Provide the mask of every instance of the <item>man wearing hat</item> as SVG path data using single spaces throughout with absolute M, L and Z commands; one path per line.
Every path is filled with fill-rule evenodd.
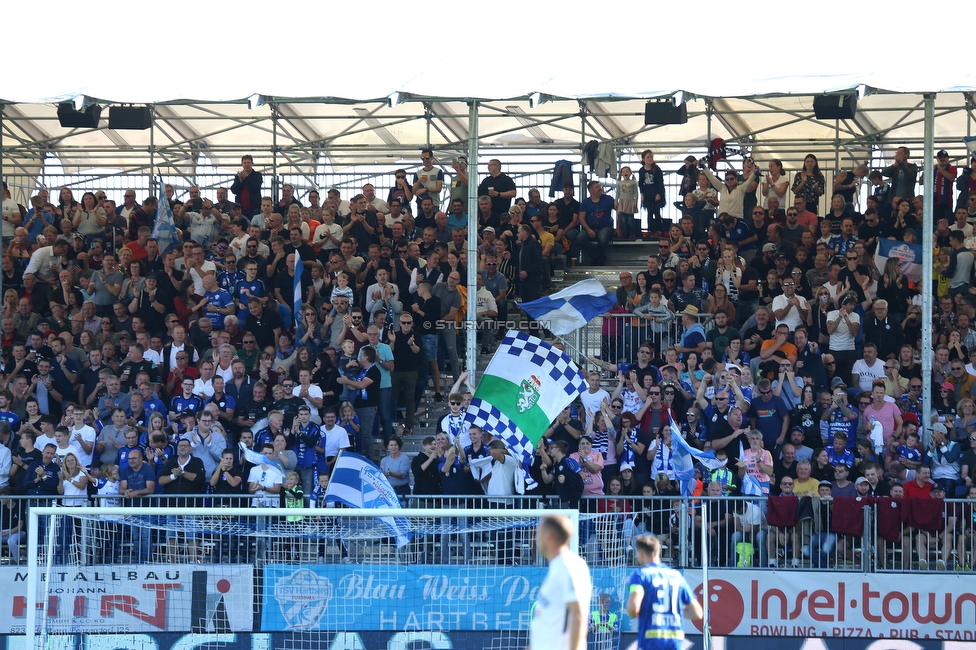
M 699 311 L 697 307 L 689 304 L 681 313 L 684 331 L 679 342 L 675 347 L 676 351 L 680 354 L 682 359 L 686 358 L 689 352 L 695 352 L 699 354 L 705 349 L 705 334 L 703 326 L 699 322 Z
M 749 266 L 756 270 L 760 278 L 765 278 L 768 272 L 776 268 L 775 263 L 777 248 L 775 244 L 768 242 L 762 245 L 761 255 L 757 256 L 750 262 Z
M 933 184 L 934 191 L 933 206 L 934 222 L 944 218 L 951 220 L 953 208 L 953 199 L 957 172 L 957 168 L 949 163 L 949 153 L 943 149 L 937 152 L 935 166 L 933 171 L 935 180 Z
M 965 483 L 960 477 L 960 461 L 962 450 L 958 442 L 950 440 L 945 425 L 937 422 L 930 427 L 931 439 L 931 445 L 923 461 L 925 465 L 930 467 L 933 481 L 944 489 L 949 498 L 957 496 L 956 491 L 958 487 L 962 487 L 960 496 L 965 496 Z
M 695 156 L 689 155 L 684 160 L 682 166 L 674 172 L 682 177 L 679 187 L 678 199 L 672 204 L 680 210 L 684 208 L 684 197 L 688 194 L 693 192 L 698 186 L 698 178 L 700 174 Z
M 845 464 L 839 463 L 833 467 L 834 479 L 832 483 L 832 496 L 837 497 L 856 497 L 856 492 L 855 485 L 849 480 L 850 468 Z M 858 477 L 857 482 L 867 482 L 863 477 Z

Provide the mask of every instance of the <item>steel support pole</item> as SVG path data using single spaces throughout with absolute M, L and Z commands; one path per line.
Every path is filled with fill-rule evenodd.
M 467 271 L 467 307 L 465 337 L 465 356 L 470 385 L 476 385 L 477 356 L 476 277 L 478 270 L 477 238 L 478 212 L 478 172 L 479 168 L 478 135 L 478 101 L 472 100 L 469 104 L 468 176 Z
M 924 95 L 924 132 L 923 169 L 922 278 L 922 323 L 926 325 L 922 328 L 923 426 L 923 440 L 928 444 L 932 410 L 932 368 L 933 345 L 931 324 L 933 308 L 934 224 L 933 214 L 934 142 L 934 94 L 929 93 Z
M 273 202 L 276 203 L 279 199 L 278 164 L 277 165 L 278 149 L 277 141 L 278 129 L 278 113 L 276 105 L 272 103 L 271 108 L 271 116 L 273 128 L 272 134 L 273 138 L 272 143 L 272 181 L 271 185 Z
M 149 194 L 152 194 L 153 183 L 153 179 L 155 175 L 155 145 L 154 141 L 155 135 L 155 126 L 156 114 L 154 106 L 150 106 L 151 115 L 150 126 L 150 136 L 149 153 L 150 157 L 149 180 Z
M 3 161 L 4 157 L 3 140 L 3 112 L 4 106 L 0 104 L 0 179 L 3 179 Z M 0 295 L 3 295 L 3 274 L 0 272 Z M 43 172 L 44 162 L 42 158 L 41 167 L 41 172 Z M 3 199 L 2 195 L 0 195 L 0 203 L 2 203 Z

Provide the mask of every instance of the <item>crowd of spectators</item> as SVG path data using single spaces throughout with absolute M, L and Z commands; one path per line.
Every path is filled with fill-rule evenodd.
M 669 423 L 673 420 L 689 443 L 729 459 L 723 475 L 703 474 L 698 490 L 733 494 L 747 471 L 770 493 L 816 494 L 820 481 L 836 483 L 835 467 L 846 466 L 850 485 L 875 474 L 881 486 L 909 484 L 925 469 L 949 497 L 964 497 L 976 478 L 976 343 L 973 265 L 976 171 L 957 172 L 940 151 L 936 168 L 937 313 L 933 321 L 935 417 L 925 437 L 921 420 L 921 287 L 906 277 L 896 259 L 878 269 L 873 258 L 879 240 L 920 241 L 921 199 L 914 195 L 919 170 L 900 147 L 891 166 L 874 172 L 861 165 L 833 179 L 830 213 L 815 213 L 828 184 L 811 154 L 793 180 L 791 206 L 782 165 L 771 160 L 767 176 L 748 158 L 741 173 L 728 169 L 723 183 L 692 159 L 685 162 L 681 219 L 669 228 L 659 214 L 665 198 L 652 152 L 644 152 L 638 174 L 622 177 L 616 200 L 590 181 L 584 201 L 576 201 L 572 182 L 548 205 L 534 188 L 523 201 L 496 159 L 479 185 L 477 232 L 467 231 L 467 161 L 457 158 L 450 183 L 426 149 L 415 174 L 400 170 L 384 202 L 369 183 L 346 201 L 334 190 L 308 193 L 305 206 L 285 184 L 277 201 L 267 196 L 264 180 L 247 155 L 229 190 L 220 187 L 211 201 L 194 185 L 181 200 L 166 188 L 181 244 L 164 251 L 152 235 L 158 200 L 127 191 L 120 206 L 100 192 L 86 192 L 78 204 L 64 187 L 54 205 L 44 188 L 21 207 L 3 190 L 2 388 L 0 392 L 0 490 L 30 495 L 62 495 L 65 505 L 82 503 L 85 492 L 136 500 L 156 493 L 249 495 L 255 504 L 282 505 L 321 498 L 334 457 L 344 448 L 375 456 L 373 440 L 383 440 L 382 468 L 400 494 L 504 496 L 515 492 L 514 460 L 501 442 L 462 422 L 471 391 L 457 346 L 466 312 L 466 268 L 476 263 L 480 351 L 490 353 L 500 332 L 485 324 L 508 321 L 510 299 L 535 300 L 550 286 L 552 269 L 574 259 L 602 264 L 613 236 L 640 235 L 634 214 L 645 208 L 660 249 L 640 272 L 621 271 L 617 305 L 605 318 L 602 357 L 590 359 L 589 389 L 549 426 L 533 467 L 534 492 L 575 506 L 581 497 L 604 495 L 607 508 L 628 507 L 612 495 L 668 495 L 676 491 Z M 412 435 L 420 406 L 445 401 L 449 409 L 412 459 L 402 454 L 400 435 Z M 852 197 L 864 177 L 873 188 L 862 216 Z M 296 261 L 300 257 L 301 309 L 293 314 Z M 268 462 L 249 462 L 237 442 L 265 456 Z M 476 237 L 477 260 L 468 260 L 467 238 Z

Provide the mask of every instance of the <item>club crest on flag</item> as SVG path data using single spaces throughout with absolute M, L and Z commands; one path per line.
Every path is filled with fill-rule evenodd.
M 360 470 L 360 480 L 362 481 L 363 503 L 363 508 L 381 508 L 386 507 L 390 504 L 397 503 L 399 499 L 385 475 L 376 466 L 363 466 Z
M 534 374 L 530 378 L 522 380 L 520 387 L 520 393 L 518 399 L 517 406 L 519 413 L 524 413 L 534 407 L 538 401 L 540 396 L 539 390 L 541 387 L 541 382 Z

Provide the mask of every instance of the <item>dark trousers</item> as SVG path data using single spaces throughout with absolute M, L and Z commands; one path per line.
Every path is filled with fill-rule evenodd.
M 391 374 L 391 396 L 395 409 L 397 405 L 403 405 L 406 411 L 405 424 L 407 428 L 412 429 L 414 426 L 416 407 L 415 393 L 418 377 L 418 370 L 402 371 L 394 370 Z

